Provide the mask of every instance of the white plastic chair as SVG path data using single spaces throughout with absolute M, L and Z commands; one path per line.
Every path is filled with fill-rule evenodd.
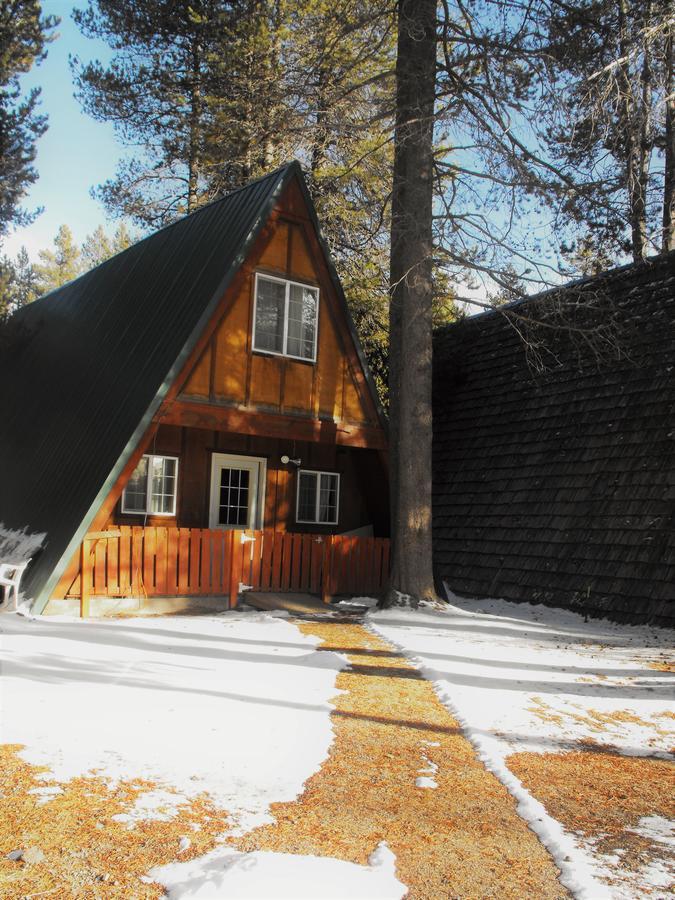
M 0 563 L 0 587 L 5 588 L 5 600 L 9 601 L 13 589 L 14 592 L 15 603 L 18 603 L 18 595 L 21 578 L 30 560 L 20 563 Z

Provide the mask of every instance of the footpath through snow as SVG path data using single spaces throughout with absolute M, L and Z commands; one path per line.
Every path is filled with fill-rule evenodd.
M 565 896 L 551 861 L 531 832 L 538 834 L 562 871 L 561 882 L 578 897 L 668 897 L 673 877 L 673 687 L 672 632 L 583 620 L 572 613 L 493 601 L 454 601 L 447 610 L 372 612 L 365 626 L 337 621 L 292 623 L 282 614 L 235 612 L 221 615 L 94 621 L 0 615 L 1 687 L 0 893 L 10 899 L 42 891 L 99 891 L 107 897 L 160 898 L 163 884 L 172 898 L 209 897 L 403 897 L 475 896 L 486 887 L 504 897 Z
M 433 684 L 439 697 L 461 722 L 482 760 L 518 800 L 518 810 L 549 849 L 562 871 L 562 880 L 577 896 L 622 898 L 670 896 L 675 877 L 675 772 L 673 766 L 675 743 L 675 635 L 672 630 L 622 625 L 584 618 L 568 611 L 495 600 L 471 601 L 454 598 L 448 609 L 408 611 L 397 609 L 369 613 L 368 621 L 373 630 L 401 648 Z M 568 796 L 555 796 L 534 779 L 530 790 L 515 773 L 527 774 L 537 766 L 532 753 L 551 761 L 547 769 L 540 765 L 540 779 L 551 783 L 560 769 Z M 615 806 L 625 804 L 621 833 L 606 841 Z M 549 813 L 537 795 L 564 815 L 570 810 L 567 829 Z M 646 814 L 651 790 L 668 816 Z M 584 796 L 584 776 L 604 779 L 606 785 L 588 785 L 588 796 Z M 632 790 L 640 795 L 631 821 L 629 799 Z M 585 804 L 598 806 L 604 798 L 608 808 L 604 811 L 584 809 Z M 642 836 L 637 854 L 633 834 Z M 624 767 L 626 787 L 619 787 Z M 647 783 L 640 794 L 640 777 Z

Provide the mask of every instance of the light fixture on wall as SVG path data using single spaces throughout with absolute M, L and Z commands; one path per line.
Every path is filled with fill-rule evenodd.
M 301 465 L 302 461 L 300 458 L 291 458 L 287 455 L 281 455 L 281 462 L 283 465 L 287 465 L 291 463 L 298 467 Z

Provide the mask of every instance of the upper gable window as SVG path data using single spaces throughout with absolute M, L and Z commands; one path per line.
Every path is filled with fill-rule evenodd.
M 319 303 L 319 288 L 272 277 L 256 274 L 253 349 L 310 361 L 316 361 L 317 324 Z

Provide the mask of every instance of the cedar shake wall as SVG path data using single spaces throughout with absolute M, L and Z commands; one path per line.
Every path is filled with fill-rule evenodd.
M 434 463 L 434 550 L 436 571 L 456 594 L 560 605 L 620 620 L 675 624 L 675 254 L 671 253 L 638 266 L 625 267 L 566 291 L 569 296 L 599 291 L 617 316 L 621 357 L 599 366 L 586 355 L 579 363 L 574 345 L 556 342 L 559 363 L 542 375 L 533 374 L 515 329 L 500 313 L 487 313 L 449 327 L 437 335 L 435 348 Z M 525 313 L 533 300 L 513 308 Z M 547 298 L 536 301 L 544 308 Z

